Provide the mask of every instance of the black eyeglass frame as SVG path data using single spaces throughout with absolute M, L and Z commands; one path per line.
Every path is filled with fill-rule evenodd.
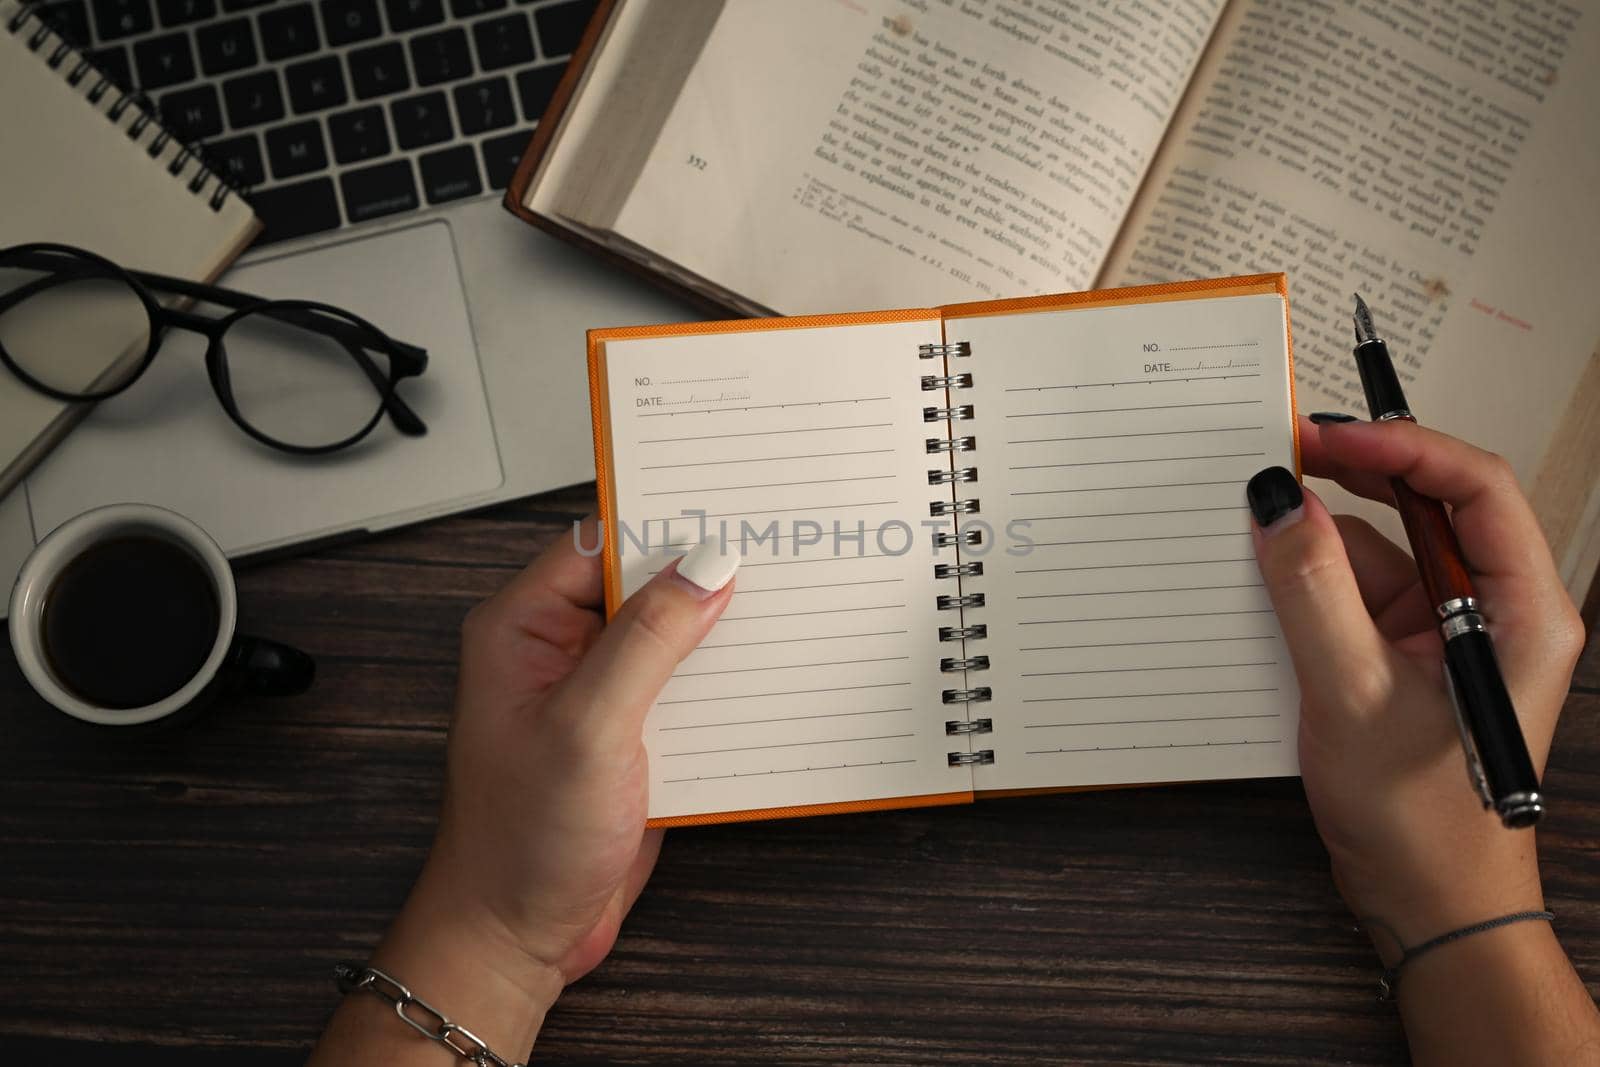
M 0 249 L 0 266 L 49 272 L 0 296 L 0 315 L 38 292 L 82 278 L 102 278 L 123 283 L 138 297 L 150 320 L 149 340 L 136 368 L 113 388 L 76 393 L 61 390 L 42 382 L 22 368 L 0 342 L 0 361 L 27 386 L 56 399 L 71 403 L 94 402 L 118 395 L 136 382 L 153 362 L 169 328 L 189 330 L 207 337 L 206 368 L 215 396 L 232 421 L 244 432 L 264 445 L 294 454 L 317 455 L 345 449 L 366 437 L 387 414 L 401 434 L 418 437 L 426 433 L 426 425 L 396 391 L 399 381 L 424 373 L 429 357 L 424 349 L 395 339 L 356 314 L 318 301 L 264 299 L 224 288 L 157 274 L 128 270 L 89 250 L 56 243 L 32 243 Z M 234 323 L 250 315 L 264 315 L 331 338 L 347 352 L 379 393 L 379 406 L 365 426 L 348 437 L 330 444 L 309 446 L 277 440 L 251 424 L 241 412 L 233 395 L 223 337 Z M 160 304 L 153 292 L 165 292 L 233 310 L 219 318 Z M 370 349 L 388 356 L 387 373 L 366 353 Z

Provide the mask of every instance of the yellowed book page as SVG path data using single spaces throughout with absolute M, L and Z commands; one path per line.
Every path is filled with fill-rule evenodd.
M 992 734 L 974 739 L 995 752 L 994 764 L 976 768 L 979 790 L 1287 775 L 1295 773 L 1298 690 L 1282 637 L 1254 560 L 1243 484 L 1266 465 L 1294 466 L 1285 305 L 1271 294 L 949 320 L 947 337 L 971 342 L 975 452 L 964 458 L 979 474 L 963 495 L 979 499 L 990 550 L 963 549 L 964 561 L 982 561 L 983 574 L 963 580 L 963 592 L 985 594 L 984 606 L 966 611 L 965 623 L 988 625 L 987 639 L 968 643 L 967 655 L 987 654 L 991 667 L 968 676 L 992 687 Z
M 651 818 L 970 791 L 971 773 L 946 761 L 954 739 L 944 735 L 937 627 L 946 622 L 934 604 L 932 529 L 952 526 L 929 519 L 929 502 L 942 494 L 928 485 L 917 345 L 940 340 L 940 323 L 934 318 L 901 323 L 780 330 L 607 342 L 605 351 L 623 593 L 630 594 L 675 557 L 706 537 L 744 554 L 730 609 L 667 685 L 646 721 Z
M 1367 413 L 1350 352 L 1351 291 L 1362 291 L 1397 357 L 1410 402 L 1420 420 L 1504 454 L 1529 488 L 1547 464 L 1588 464 L 1587 490 L 1547 503 L 1544 516 L 1571 589 L 1588 584 L 1579 562 L 1593 537 L 1594 464 L 1576 440 L 1555 440 L 1556 427 L 1582 424 L 1564 413 L 1600 403 L 1593 389 L 1577 390 L 1600 333 L 1593 265 L 1600 229 L 1592 198 L 1600 183 L 1600 127 L 1594 111 L 1600 88 L 1600 8 L 1555 0 L 1506 5 L 1421 3 L 1296 4 L 1243 0 L 1232 4 L 1101 284 L 1116 285 L 1257 270 L 1287 270 L 1295 309 L 1295 352 L 1299 407 Z M 1336 507 L 1364 512 L 1404 542 L 1393 512 L 1334 494 Z M 1556 513 L 1589 510 L 1585 523 Z
M 621 236 L 765 307 L 787 314 L 939 303 L 1087 288 L 1119 227 L 1222 6 L 1221 0 L 1158 0 L 1115 8 L 1085 0 L 814 0 L 738 0 L 728 3 L 614 228 Z

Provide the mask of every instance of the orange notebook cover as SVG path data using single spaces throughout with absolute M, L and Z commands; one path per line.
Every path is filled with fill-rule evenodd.
M 618 442 L 615 416 L 629 389 L 660 389 L 668 384 L 691 389 L 683 403 L 708 406 L 672 411 L 647 411 L 645 415 L 664 417 L 664 425 L 693 425 L 684 418 L 702 414 L 789 407 L 776 404 L 749 404 L 736 375 L 727 375 L 731 383 L 712 378 L 662 379 L 636 375 L 629 382 L 615 383 L 607 347 L 639 340 L 714 338 L 734 336 L 752 338 L 751 349 L 759 348 L 758 339 L 787 331 L 814 331 L 825 328 L 924 326 L 936 330 L 935 343 L 948 346 L 961 339 L 964 327 L 976 320 L 1082 310 L 1156 305 L 1227 297 L 1273 295 L 1282 301 L 1283 373 L 1288 377 L 1288 410 L 1282 424 L 1288 428 L 1288 460 L 1298 472 L 1299 442 L 1294 430 L 1292 383 L 1292 352 L 1288 331 L 1287 281 L 1282 273 L 1195 281 L 1121 289 L 968 303 L 935 308 L 895 310 L 798 317 L 682 323 L 590 330 L 586 339 L 600 515 L 606 535 L 603 558 L 608 617 L 617 611 L 624 596 L 621 538 L 616 534 L 624 520 L 618 501 L 618 468 L 640 463 L 640 456 L 654 456 L 665 447 L 657 442 L 644 446 Z M 907 795 L 871 797 L 866 799 L 740 807 L 652 817 L 650 826 L 679 826 L 969 802 L 980 793 L 997 795 L 1138 784 L 1133 782 L 1098 782 L 1091 786 L 1057 785 L 1045 787 L 941 789 Z M 733 434 L 725 452 L 707 453 L 727 457 L 696 464 L 642 464 L 653 469 L 678 467 L 719 468 L 763 461 L 742 458 L 750 444 L 741 438 L 763 433 L 800 434 L 800 430 L 757 431 L 747 435 Z M 805 413 L 803 417 L 821 423 L 839 421 L 820 406 L 816 414 Z M 888 397 L 859 397 L 843 410 L 862 411 L 866 403 Z M 1217 370 L 1202 358 L 1185 355 L 1207 371 Z M 947 359 L 946 375 L 961 370 L 955 359 Z M 695 438 L 683 436 L 674 438 L 649 438 L 645 441 L 687 441 Z M 717 396 L 702 398 L 696 389 L 715 390 Z M 661 398 L 638 397 L 637 403 L 659 402 Z M 1170 357 L 1152 365 L 1172 367 Z M 951 422 L 947 432 L 954 436 L 960 429 Z M 940 427 L 929 427 L 928 433 L 941 433 Z M 818 482 L 851 480 L 821 478 Z M 1179 378 L 1161 378 L 1176 384 Z M 779 456 L 774 459 L 804 458 Z

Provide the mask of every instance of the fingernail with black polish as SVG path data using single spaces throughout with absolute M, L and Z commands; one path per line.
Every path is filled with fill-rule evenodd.
M 1284 467 L 1274 466 L 1262 470 L 1252 477 L 1247 484 L 1246 491 L 1248 504 L 1257 523 L 1264 529 L 1292 514 L 1297 519 L 1303 503 L 1303 493 L 1294 475 Z
M 1308 417 L 1314 423 L 1320 425 L 1331 423 L 1345 423 L 1359 421 L 1356 416 L 1338 412 L 1313 412 Z

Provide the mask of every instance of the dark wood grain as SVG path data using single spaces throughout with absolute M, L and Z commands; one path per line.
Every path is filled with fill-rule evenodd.
M 611 959 L 564 997 L 550 1016 L 539 1051 L 543 1063 L 778 1063 L 1389 1064 L 1406 1062 L 1395 1014 L 1373 1003 L 1375 963 L 1335 894 L 1297 780 L 1154 788 L 985 802 L 974 806 L 675 831 Z M 166 1064 L 212 1062 L 222 1047 L 246 1064 L 299 1062 L 335 1004 L 331 963 L 365 956 L 404 896 L 432 834 L 462 614 L 593 503 L 582 488 L 241 571 L 242 628 L 297 643 L 319 659 L 314 691 L 291 702 L 240 701 L 182 729 L 152 736 L 107 736 L 49 711 L 27 689 L 9 653 L 0 659 L 6 769 L 0 780 L 0 1048 L 12 1062 L 131 1063 L 162 1049 Z M 1600 652 L 1591 639 L 1564 714 L 1546 781 L 1553 809 L 1540 834 L 1546 889 L 1565 944 L 1593 991 L 1600 984 Z

